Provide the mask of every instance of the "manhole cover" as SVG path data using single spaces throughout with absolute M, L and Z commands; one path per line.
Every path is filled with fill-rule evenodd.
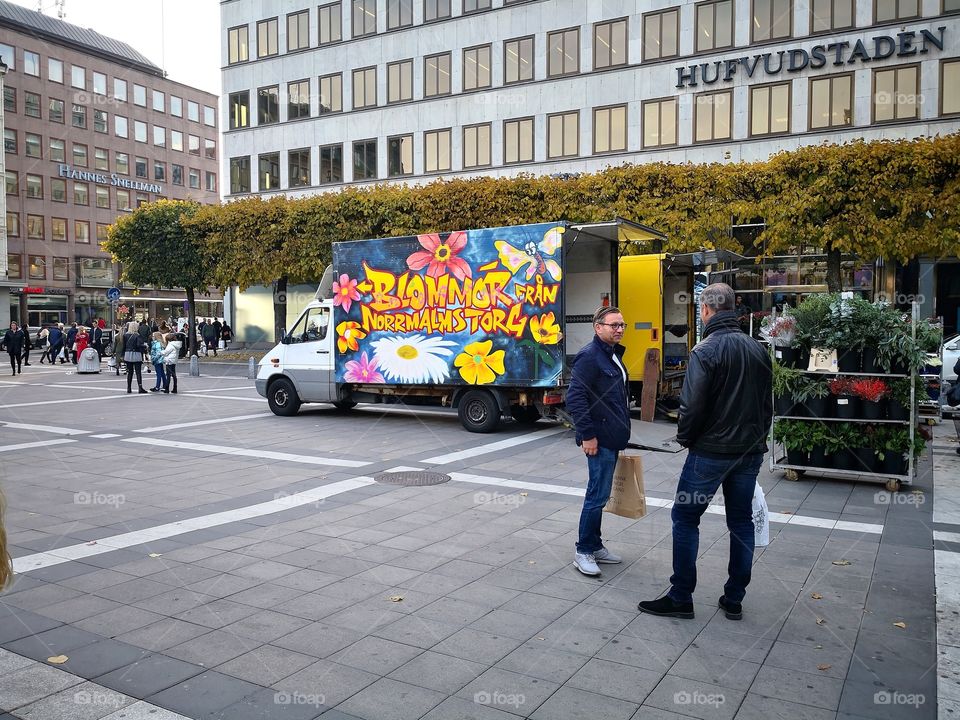
M 450 476 L 442 473 L 423 471 L 405 471 L 401 472 L 387 472 L 378 474 L 374 478 L 376 482 L 381 483 L 409 487 L 439 485 L 450 481 Z

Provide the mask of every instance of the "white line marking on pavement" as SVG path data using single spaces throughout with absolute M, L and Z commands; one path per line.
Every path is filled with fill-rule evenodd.
M 80 435 L 89 434 L 91 431 L 73 429 L 54 426 L 50 426 L 20 423 L 1 421 L 2 425 L 8 428 L 65 435 Z
M 62 439 L 56 439 L 52 440 L 48 440 L 15 444 L 12 445 L 0 446 L 0 452 L 6 452 L 33 448 L 50 446 L 77 442 L 76 440 Z
M 441 465 L 446 464 L 512 447 L 542 439 L 558 434 L 566 432 L 568 428 L 562 427 L 558 428 L 554 427 L 519 436 L 514 437 L 464 450 L 432 457 L 422 461 L 426 463 Z
M 255 386 L 251 384 L 251 385 L 227 387 L 220 388 L 220 387 L 201 390 L 192 390 L 184 391 L 184 394 L 189 394 L 207 392 L 217 392 L 237 390 L 256 390 Z
M 273 413 L 257 413 L 259 414 L 246 415 L 182 423 L 150 427 L 134 430 L 134 432 L 143 433 L 155 432 L 214 424 L 260 418 L 273 417 Z
M 933 537 L 934 541 L 960 543 L 960 533 L 934 530 L 933 533 Z
M 30 407 L 57 404 L 97 401 L 101 401 L 131 397 L 139 397 L 136 393 L 129 395 L 125 393 L 121 395 L 105 396 L 96 396 L 77 398 L 29 402 L 0 405 L 0 409 L 9 409 L 23 407 Z
M 100 539 L 91 544 L 82 543 L 14 559 L 14 572 L 23 573 L 153 541 L 164 539 L 199 530 L 279 512 L 315 502 L 371 484 L 375 481 L 369 477 L 358 477 L 312 488 L 298 493 L 279 496 L 274 500 L 244 507 L 175 522 Z
M 203 394 L 209 391 L 195 391 L 189 394 L 189 397 L 196 397 L 223 400 L 232 400 L 252 402 L 267 402 L 266 398 L 259 397 L 222 396 Z M 185 392 L 181 394 L 188 394 Z
M 90 435 L 91 438 L 106 439 L 120 437 L 122 436 L 120 434 L 106 433 L 98 434 Z
M 119 387 L 104 387 L 94 386 L 78 383 L 32 383 L 29 385 L 36 387 L 68 388 L 73 389 L 95 390 L 102 391 L 125 392 L 125 388 Z M 114 381 L 119 385 L 121 381 Z
M 158 446 L 165 448 L 176 448 L 223 454 L 269 459 L 315 465 L 350 467 L 361 467 L 369 465 L 369 462 L 344 459 L 302 455 L 258 449 L 249 449 L 161 439 L 138 437 L 123 439 L 127 442 Z

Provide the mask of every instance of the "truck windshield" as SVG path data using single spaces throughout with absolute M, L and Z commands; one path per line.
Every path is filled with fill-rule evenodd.
M 301 317 L 290 332 L 290 343 L 300 343 L 318 341 L 326 338 L 329 314 L 326 308 L 309 308 Z

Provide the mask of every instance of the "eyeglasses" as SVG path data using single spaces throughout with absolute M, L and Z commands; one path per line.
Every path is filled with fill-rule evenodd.
M 596 323 L 602 325 L 616 329 L 625 329 L 626 325 L 625 323 Z

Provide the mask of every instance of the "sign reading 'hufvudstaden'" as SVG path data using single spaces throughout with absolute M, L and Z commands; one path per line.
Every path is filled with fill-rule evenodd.
M 102 173 L 79 170 L 69 165 L 63 164 L 58 164 L 58 176 L 63 178 L 108 185 L 158 194 L 162 194 L 162 186 L 159 184 L 142 182 L 137 180 L 129 180 L 114 173 L 109 175 Z

